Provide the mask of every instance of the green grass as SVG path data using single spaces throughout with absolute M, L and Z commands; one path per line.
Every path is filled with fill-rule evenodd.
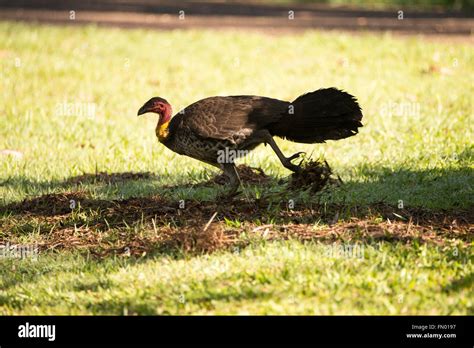
M 471 43 L 436 42 L 417 37 L 401 38 L 384 35 L 310 32 L 272 36 L 261 33 L 229 31 L 157 31 L 108 29 L 93 27 L 56 27 L 2 22 L 0 28 L 1 101 L 0 106 L 0 148 L 21 151 L 22 159 L 0 154 L 0 206 L 49 193 L 80 191 L 92 199 L 164 196 L 170 201 L 212 201 L 222 188 L 184 188 L 182 184 L 203 182 L 216 173 L 215 169 L 173 153 L 158 144 L 154 134 L 155 117 L 136 117 L 137 110 L 148 98 L 158 95 L 170 101 L 175 111 L 203 97 L 214 95 L 256 94 L 288 100 L 321 87 L 336 86 L 357 96 L 364 112 L 364 127 L 356 137 L 320 145 L 304 145 L 278 140 L 285 154 L 302 151 L 326 158 L 345 185 L 316 196 L 305 191 L 289 192 L 278 180 L 289 175 L 269 148 L 261 146 L 244 163 L 260 167 L 275 180 L 265 187 L 246 187 L 245 194 L 250 197 L 280 193 L 283 200 L 294 199 L 298 205 L 337 204 L 350 208 L 381 203 L 396 207 L 400 199 L 408 209 L 423 208 L 442 215 L 470 211 L 474 208 L 472 81 L 474 50 Z M 328 244 L 312 242 L 269 242 L 256 237 L 237 253 L 225 248 L 209 254 L 158 250 L 141 258 L 117 256 L 98 259 L 73 248 L 40 253 L 38 261 L 0 259 L 0 314 L 100 313 L 105 314 L 204 313 L 349 314 L 472 314 L 472 241 L 462 242 L 455 237 L 442 237 L 442 245 L 407 242 L 375 242 L 365 239 L 351 241 L 364 244 L 365 256 L 360 259 L 327 256 Z M 108 228 L 93 224 L 104 212 L 82 211 L 70 214 L 60 221 L 31 215 L 17 216 L 4 209 L 0 219 L 0 242 L 41 242 L 61 231 L 79 236 L 86 230 L 107 240 Z M 69 177 L 96 172 L 154 172 L 157 176 L 145 180 L 114 183 L 89 182 L 77 186 L 66 181 Z M 130 226 L 110 226 L 114 239 L 160 232 L 168 225 L 173 227 L 176 221 L 171 219 L 152 227 L 152 221 L 136 221 Z M 83 108 L 96 107 L 92 118 L 84 114 L 67 115 L 59 108 L 65 101 Z M 230 217 L 226 225 L 244 234 L 250 233 L 237 217 Z M 266 209 L 250 223 L 257 224 L 275 218 Z
M 36 263 L 26 262 L 19 265 L 14 272 L 8 271 L 13 262 L 5 263 L 2 275 L 3 281 L 0 301 L 2 314 L 148 314 L 281 314 L 418 314 L 466 314 L 467 309 L 471 315 L 473 302 L 469 294 L 471 290 L 463 278 L 472 279 L 472 273 L 467 266 L 469 259 L 468 250 L 461 250 L 455 258 L 451 250 L 422 246 L 404 246 L 385 243 L 362 247 L 362 257 L 345 257 L 335 252 L 331 254 L 333 246 L 311 243 L 281 242 L 259 245 L 232 252 L 178 259 L 165 257 L 132 261 L 111 259 L 97 265 L 81 257 L 59 258 L 42 258 Z

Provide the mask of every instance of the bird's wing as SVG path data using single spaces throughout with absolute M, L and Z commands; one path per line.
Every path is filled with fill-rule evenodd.
M 181 125 L 188 128 L 195 133 L 204 138 L 209 138 L 227 140 L 236 143 L 244 139 L 254 131 L 264 128 L 268 125 L 279 120 L 287 110 L 289 103 L 271 98 L 252 96 L 231 96 L 227 97 L 211 97 L 195 102 L 184 109 L 177 114 L 181 120 Z

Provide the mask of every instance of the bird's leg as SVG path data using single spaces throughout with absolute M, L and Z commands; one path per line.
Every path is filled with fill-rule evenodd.
M 267 133 L 265 137 L 265 142 L 269 144 L 277 155 L 284 167 L 294 172 L 296 172 L 300 171 L 302 161 L 297 165 L 291 163 L 292 160 L 297 158 L 302 154 L 304 154 L 304 152 L 298 152 L 289 157 L 285 157 L 282 152 L 277 145 L 270 133 Z
M 222 166 L 224 173 L 229 179 L 229 183 L 230 189 L 228 193 L 228 195 L 234 195 L 237 191 L 240 185 L 240 181 L 235 164 L 233 163 L 223 163 Z

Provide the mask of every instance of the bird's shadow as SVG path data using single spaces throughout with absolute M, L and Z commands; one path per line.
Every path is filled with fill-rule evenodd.
M 297 220 L 301 222 L 310 222 L 316 217 L 313 213 L 308 220 L 303 212 L 324 210 L 323 218 L 328 222 L 332 221 L 336 212 L 341 217 L 357 216 L 359 211 L 375 210 L 396 209 L 400 212 L 426 210 L 443 213 L 459 213 L 469 221 L 473 220 L 474 195 L 469 191 L 473 185 L 472 169 L 467 166 L 459 168 L 417 170 L 401 169 L 394 171 L 388 168 L 365 169 L 366 181 L 346 180 L 342 185 L 329 187 L 318 193 L 311 192 L 305 187 L 289 190 L 288 180 L 268 177 L 262 171 L 244 177 L 244 193 L 236 197 L 228 197 L 224 194 L 226 189 L 225 179 L 220 175 L 195 183 L 187 183 L 183 177 L 183 184 L 163 185 L 160 176 L 151 172 L 88 173 L 60 180 L 44 181 L 37 181 L 21 176 L 11 177 L 0 184 L 9 191 L 21 191 L 26 187 L 36 193 L 20 202 L 0 203 L 0 216 L 11 213 L 41 216 L 52 216 L 71 211 L 70 200 L 77 200 L 83 208 L 100 209 L 115 206 L 125 206 L 131 202 L 140 210 L 159 214 L 162 206 L 180 210 L 180 204 L 185 204 L 187 209 L 193 206 L 202 211 L 217 209 L 227 216 L 241 220 L 254 219 L 265 216 L 278 216 L 282 210 L 288 210 L 290 201 L 293 205 L 290 210 L 303 213 Z M 122 220 L 120 209 L 116 213 L 116 220 Z M 137 211 L 129 216 L 132 219 L 141 214 Z M 294 221 L 295 217 L 287 217 L 283 222 Z M 94 197 L 108 197 L 106 198 L 92 198 L 90 192 L 93 187 Z

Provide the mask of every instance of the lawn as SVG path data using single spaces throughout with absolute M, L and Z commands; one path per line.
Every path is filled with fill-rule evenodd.
M 0 314 L 473 314 L 473 211 L 474 205 L 472 76 L 474 67 L 473 43 L 364 33 L 358 35 L 312 31 L 274 36 L 266 33 L 210 30 L 180 31 L 124 30 L 91 26 L 66 27 L 0 22 L 1 103 L 0 134 L 0 244 L 37 246 L 40 253 L 29 259 L 0 258 Z M 264 170 L 260 182 L 244 182 L 243 195 L 222 199 L 223 187 L 210 182 L 218 170 L 191 159 L 172 153 L 157 142 L 154 131 L 156 119 L 153 115 L 135 116 L 139 107 L 152 96 L 166 97 L 176 111 L 197 100 L 212 95 L 254 94 L 289 100 L 309 91 L 332 85 L 356 95 L 364 111 L 364 127 L 356 137 L 326 144 L 304 145 L 277 140 L 285 154 L 303 150 L 314 159 L 325 158 L 343 182 L 315 194 L 304 188 L 289 190 L 287 185 L 290 172 L 283 168 L 270 148 L 262 146 L 241 163 Z

